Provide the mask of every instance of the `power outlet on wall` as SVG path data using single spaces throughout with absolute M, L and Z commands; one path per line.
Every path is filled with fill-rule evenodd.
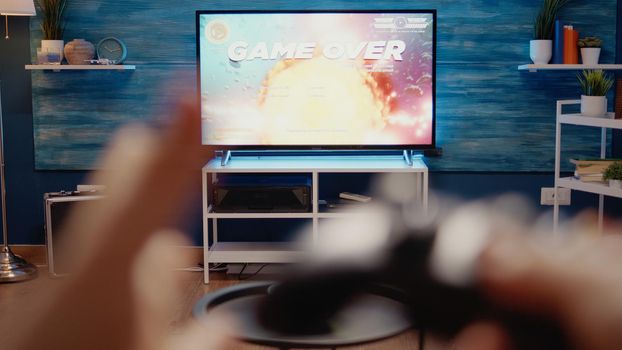
M 541 205 L 554 205 L 555 197 L 555 188 L 550 188 L 543 187 L 541 190 Z M 558 188 L 558 197 L 559 205 L 571 205 L 571 190 L 567 188 Z

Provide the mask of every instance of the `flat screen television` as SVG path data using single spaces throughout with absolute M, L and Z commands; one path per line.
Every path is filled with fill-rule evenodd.
M 361 11 L 196 11 L 198 76 L 202 124 L 202 144 L 230 149 L 422 149 L 435 147 L 436 10 L 374 10 Z

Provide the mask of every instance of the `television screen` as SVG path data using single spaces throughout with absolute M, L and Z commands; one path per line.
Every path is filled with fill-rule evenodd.
M 197 31 L 199 86 L 202 120 L 202 143 L 214 146 L 263 149 L 270 148 L 431 148 L 435 142 L 435 25 L 436 14 L 435 10 L 387 11 L 357 12 L 227 12 L 197 11 Z

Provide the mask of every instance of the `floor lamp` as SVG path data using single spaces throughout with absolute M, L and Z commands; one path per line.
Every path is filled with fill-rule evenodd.
M 11 250 L 8 244 L 7 217 L 6 212 L 6 198 L 4 144 L 4 132 L 2 120 L 2 102 L 0 97 L 0 186 L 2 211 L 3 235 L 3 245 L 0 251 L 0 283 L 15 282 L 27 280 L 34 278 L 37 274 L 37 269 L 34 265 L 15 255 Z M 0 4 L 0 15 L 5 16 L 6 29 L 6 34 L 5 39 L 9 39 L 8 30 L 8 16 L 32 16 L 36 15 L 33 0 L 3 0 Z

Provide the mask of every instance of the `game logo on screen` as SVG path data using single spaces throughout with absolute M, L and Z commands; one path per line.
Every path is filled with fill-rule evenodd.
M 211 13 L 198 13 L 199 74 L 202 116 L 202 142 L 207 145 L 268 147 L 275 146 L 431 146 L 434 140 L 434 14 L 430 12 L 266 13 Z

